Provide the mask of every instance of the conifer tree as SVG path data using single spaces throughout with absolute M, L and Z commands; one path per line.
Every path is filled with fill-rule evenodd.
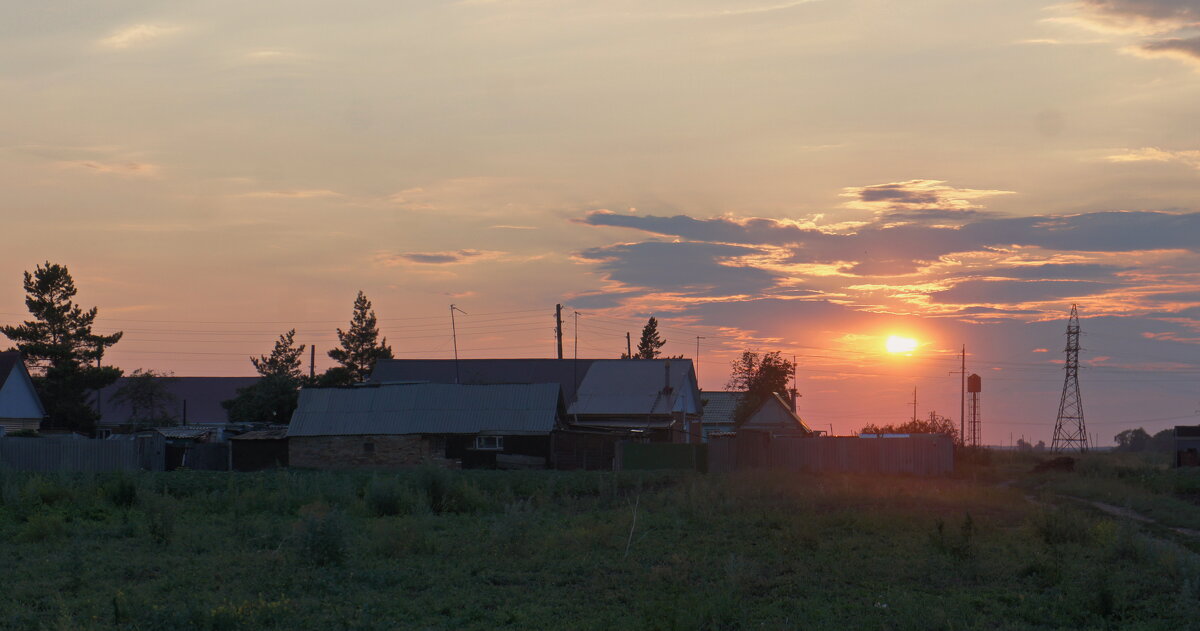
M 269 356 L 250 357 L 251 361 L 257 371 L 261 376 L 282 375 L 289 377 L 298 383 L 303 380 L 302 356 L 307 345 L 296 346 L 294 338 L 296 332 L 294 328 L 279 336 Z
M 24 274 L 25 303 L 33 318 L 20 325 L 0 327 L 0 332 L 16 343 L 16 347 L 33 369 L 36 387 L 47 413 L 47 427 L 92 433 L 98 416 L 90 403 L 90 393 L 115 382 L 123 373 L 119 368 L 98 366 L 105 350 L 118 342 L 124 333 L 118 332 L 108 335 L 95 334 L 92 329 L 97 313 L 96 307 L 85 311 L 73 302 L 77 290 L 67 267 L 47 262 Z
M 384 337 L 380 342 L 376 315 L 364 293 L 360 290 L 355 301 L 349 328 L 346 332 L 339 328 L 337 334 L 341 348 L 330 349 L 328 356 L 338 362 L 347 370 L 354 381 L 359 382 L 364 381 L 370 374 L 377 360 L 393 358 L 392 350 Z
M 660 349 L 665 345 L 666 340 L 661 338 L 658 329 L 658 323 L 655 317 L 650 317 L 647 323 L 644 327 L 634 357 L 636 359 L 655 359 L 661 355 Z

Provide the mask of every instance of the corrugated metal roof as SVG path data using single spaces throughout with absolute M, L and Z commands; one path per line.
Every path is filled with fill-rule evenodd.
M 535 384 L 554 383 L 560 386 L 565 401 L 569 404 L 574 400 L 578 383 L 582 381 L 595 359 L 488 359 L 434 360 L 378 360 L 369 379 L 368 383 L 426 382 L 446 384 L 482 385 L 511 384 Z
M 231 437 L 230 440 L 248 441 L 251 440 L 281 440 L 287 438 L 287 428 L 281 428 L 277 429 L 259 430 L 248 432 Z
M 155 430 L 164 437 L 172 439 L 194 439 L 201 438 L 212 433 L 213 429 L 205 428 L 175 427 L 162 427 Z
M 717 423 L 728 424 L 734 422 L 734 413 L 741 398 L 745 395 L 745 391 L 706 391 L 701 393 L 701 398 L 704 403 L 703 414 L 703 424 Z
M 658 360 L 595 360 L 581 384 L 576 402 L 568 409 L 571 415 L 660 415 L 678 411 L 698 415 L 701 411 L 700 395 L 695 379 L 691 360 L 685 359 Z M 671 386 L 671 392 L 663 392 L 668 380 Z
M 386 384 L 347 388 L 306 388 L 301 391 L 299 403 L 288 430 L 288 436 L 395 434 L 476 434 L 484 432 L 518 434 L 547 434 L 554 429 L 561 409 L 561 394 L 557 383 L 491 385 L 423 384 Z

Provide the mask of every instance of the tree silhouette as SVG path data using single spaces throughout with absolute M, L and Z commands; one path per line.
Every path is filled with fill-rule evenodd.
M 350 325 L 348 330 L 337 329 L 337 334 L 341 347 L 330 350 L 327 355 L 336 361 L 349 372 L 350 377 L 356 382 L 364 381 L 370 374 L 377 360 L 393 358 L 392 350 L 384 338 L 380 342 L 376 316 L 372 308 L 371 303 L 360 289 L 355 301 Z
M 25 360 L 33 366 L 35 385 L 47 412 L 47 427 L 92 433 L 99 415 L 90 405 L 89 392 L 113 384 L 123 373 L 116 367 L 98 367 L 104 351 L 121 340 L 122 332 L 106 335 L 95 334 L 92 329 L 98 308 L 84 310 L 73 302 L 77 290 L 67 267 L 48 262 L 37 266 L 33 273 L 24 272 L 25 303 L 33 318 L 20 325 L 0 327 L 0 332 L 13 341 Z
M 730 390 L 745 391 L 734 412 L 735 425 L 740 426 L 767 399 L 777 393 L 786 397 L 796 395 L 788 390 L 788 382 L 795 373 L 795 365 L 782 357 L 779 351 L 767 353 L 761 356 L 751 351 L 744 351 L 740 357 L 731 363 L 731 375 L 726 387 Z
M 136 428 L 178 425 L 178 420 L 170 409 L 177 398 L 167 387 L 172 382 L 176 380 L 170 373 L 138 369 L 132 373 L 116 391 L 110 400 L 114 403 L 126 403 L 130 409 L 130 419 Z
M 636 359 L 655 359 L 661 355 L 660 349 L 665 345 L 666 340 L 662 338 L 658 330 L 658 322 L 655 317 L 650 317 L 647 323 L 644 327 L 633 358 Z
M 302 358 L 306 345 L 296 346 L 294 338 L 296 333 L 295 329 L 291 329 L 285 333 L 281 334 L 269 356 L 251 357 L 251 361 L 260 376 L 285 375 L 299 383 L 303 379 Z

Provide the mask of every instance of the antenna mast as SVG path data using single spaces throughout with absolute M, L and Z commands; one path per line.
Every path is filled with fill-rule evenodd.
M 454 304 L 450 304 L 450 312 L 452 323 L 452 337 L 454 350 L 455 368 L 455 382 L 456 384 L 460 383 L 460 375 L 459 370 L 457 342 L 456 333 L 456 326 L 454 313 L 457 311 L 467 316 L 467 313 L 458 308 Z

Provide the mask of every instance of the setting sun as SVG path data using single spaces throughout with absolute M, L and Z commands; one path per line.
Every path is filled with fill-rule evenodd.
M 916 349 L 918 345 L 917 339 L 902 337 L 893 335 L 888 337 L 886 341 L 886 348 L 889 353 L 910 353 Z

